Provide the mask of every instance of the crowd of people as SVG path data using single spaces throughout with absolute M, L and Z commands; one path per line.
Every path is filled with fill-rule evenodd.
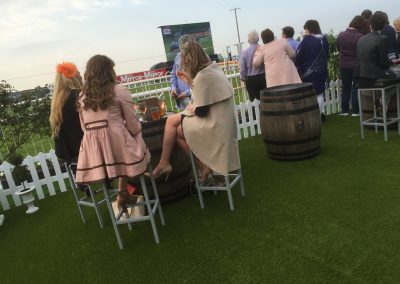
M 117 84 L 113 60 L 103 55 L 94 55 L 87 63 L 83 80 L 74 63 L 67 62 L 57 65 L 55 84 L 52 100 L 50 120 L 57 156 L 68 163 L 76 163 L 76 182 L 83 185 L 104 180 L 118 179 L 117 205 L 125 212 L 129 205 L 136 203 L 137 198 L 127 193 L 127 180 L 145 172 L 150 159 L 150 153 L 142 137 L 140 123 L 136 115 L 129 90 Z M 171 82 L 171 91 L 181 112 L 168 117 L 165 128 L 161 159 L 151 174 L 156 178 L 167 177 L 173 170 L 169 160 L 175 143 L 188 155 L 193 152 L 199 172 L 199 181 L 204 184 L 209 182 L 213 171 L 225 175 L 240 168 L 240 163 L 234 114 L 234 92 L 231 84 L 217 64 L 211 61 L 200 44 L 189 35 L 183 35 L 179 40 L 179 53 L 175 60 Z M 308 82 L 314 86 L 323 119 L 323 95 L 328 79 L 327 63 L 329 56 L 329 45 L 316 20 L 307 20 L 304 25 L 304 36 L 301 43 L 293 39 L 294 29 L 289 26 L 283 27 L 281 38 L 277 39 L 270 29 L 261 31 L 262 45 L 258 45 L 259 37 L 257 31 L 251 31 L 248 36 L 250 47 L 244 51 L 240 59 L 240 78 L 245 84 L 251 100 L 260 99 L 260 91 L 267 87 Z M 347 29 L 337 37 L 337 46 L 340 56 L 340 72 L 343 84 L 343 114 L 349 114 L 349 102 L 351 97 L 353 116 L 359 112 L 356 94 L 357 87 L 369 86 L 378 80 L 394 78 L 388 68 L 400 60 L 395 58 L 400 54 L 400 17 L 393 22 L 396 30 L 390 26 L 386 13 L 366 10 L 353 18 Z
M 289 26 L 282 28 L 281 38 L 277 39 L 269 28 L 261 31 L 262 45 L 258 45 L 259 38 L 257 31 L 251 31 L 248 35 L 248 40 L 250 47 L 243 51 L 240 61 L 240 78 L 244 83 L 248 92 L 250 100 L 260 99 L 260 93 L 263 89 L 279 85 L 306 82 L 312 83 L 316 92 L 322 120 L 326 119 L 324 112 L 324 92 L 328 83 L 328 60 L 330 55 L 329 44 L 326 36 L 322 32 L 317 20 L 307 20 L 303 27 L 304 31 L 301 42 L 293 39 L 294 33 L 293 27 Z M 342 115 L 350 115 L 350 102 L 351 104 L 352 116 L 359 116 L 359 108 L 357 94 L 357 88 L 373 85 L 376 80 L 389 79 L 395 78 L 395 74 L 388 68 L 399 61 L 400 47 L 400 17 L 393 21 L 394 29 L 390 24 L 386 13 L 379 11 L 373 12 L 367 9 L 352 19 L 346 30 L 338 35 L 336 44 L 339 55 L 340 76 L 342 81 Z M 265 80 L 260 76 L 265 73 Z

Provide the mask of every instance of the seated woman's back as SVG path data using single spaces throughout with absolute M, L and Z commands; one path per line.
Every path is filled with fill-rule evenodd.
M 89 59 L 85 76 L 85 83 L 79 99 L 79 110 L 81 126 L 84 132 L 79 155 L 76 179 L 78 183 L 87 183 L 109 178 L 120 177 L 120 190 L 126 190 L 126 177 L 132 177 L 144 172 L 150 160 L 150 156 L 141 134 L 141 126 L 136 116 L 129 91 L 124 87 L 117 85 L 113 61 L 105 56 L 97 55 Z

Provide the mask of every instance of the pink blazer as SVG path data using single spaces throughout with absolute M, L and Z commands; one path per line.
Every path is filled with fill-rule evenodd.
M 302 82 L 295 66 L 292 60 L 295 55 L 295 53 L 291 46 L 288 44 L 287 40 L 282 38 L 283 39 L 278 39 L 259 47 L 256 52 L 253 59 L 253 65 L 258 66 L 262 65 L 264 63 L 265 68 L 265 72 L 267 87 L 271 87 L 275 86 Z

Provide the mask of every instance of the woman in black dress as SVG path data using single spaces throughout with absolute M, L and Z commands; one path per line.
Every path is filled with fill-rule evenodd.
M 66 62 L 57 65 L 56 75 L 51 104 L 50 123 L 53 137 L 55 142 L 55 150 L 58 158 L 68 163 L 76 162 L 79 154 L 79 149 L 83 134 L 80 124 L 79 115 L 76 109 L 76 101 L 82 88 L 82 78 L 74 63 Z

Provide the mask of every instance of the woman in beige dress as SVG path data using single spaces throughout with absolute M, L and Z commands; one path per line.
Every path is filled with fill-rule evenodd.
M 100 55 L 95 55 L 88 62 L 84 76 L 85 80 L 78 102 L 78 107 L 81 125 L 84 135 L 81 143 L 77 167 L 76 183 L 89 183 L 107 179 L 119 178 L 119 189 L 117 203 L 125 213 L 128 205 L 136 204 L 137 197 L 129 195 L 127 191 L 127 177 L 134 177 L 144 172 L 150 160 L 150 154 L 141 135 L 141 126 L 136 116 L 129 91 L 124 87 L 117 85 L 116 76 L 114 69 L 114 62 L 106 56 Z
M 196 157 L 200 173 L 199 182 L 203 183 L 209 179 L 212 170 L 224 175 L 240 168 L 237 138 L 237 131 L 234 112 L 233 88 L 223 72 L 217 64 L 211 61 L 198 42 L 188 42 L 182 50 L 182 70 L 177 74 L 192 87 L 192 103 L 181 113 L 168 117 L 165 128 L 162 155 L 159 163 L 153 172 L 154 176 L 168 175 L 173 170 L 169 161 L 175 142 L 188 154 L 190 149 Z
M 295 66 L 292 60 L 295 56 L 295 52 L 288 43 L 287 39 L 282 38 L 274 40 L 274 34 L 270 29 L 266 29 L 261 34 L 264 45 L 259 47 L 256 52 L 253 59 L 253 66 L 261 66 L 264 62 L 267 87 L 271 87 L 288 84 L 298 83 L 302 82 Z

